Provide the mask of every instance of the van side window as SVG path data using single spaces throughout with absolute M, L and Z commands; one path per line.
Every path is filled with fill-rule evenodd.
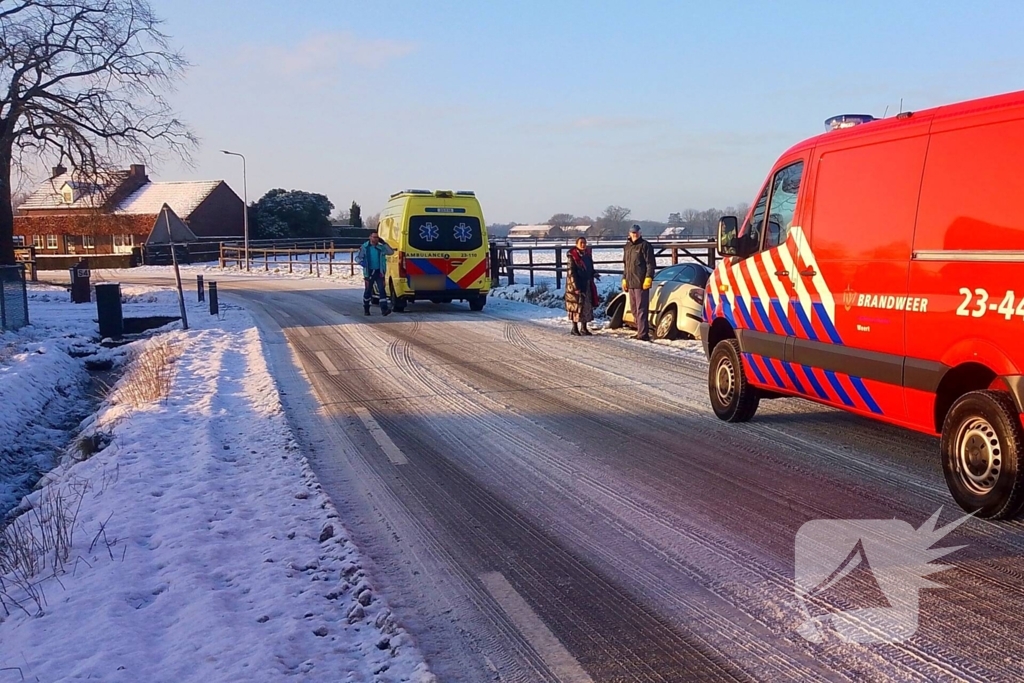
M 759 249 L 760 241 L 768 199 L 768 195 L 770 187 L 766 186 L 757 201 L 748 219 L 739 231 L 739 237 L 741 241 L 745 242 L 745 247 L 740 253 L 749 254 L 756 253 Z
M 785 242 L 793 222 L 804 165 L 803 160 L 784 168 L 777 172 L 772 182 L 768 217 L 767 232 L 765 242 L 765 249 L 770 249 L 778 246 Z

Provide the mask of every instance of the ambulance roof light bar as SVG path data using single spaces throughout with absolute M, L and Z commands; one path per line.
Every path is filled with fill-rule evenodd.
M 825 120 L 826 132 L 854 127 L 855 126 L 877 120 L 873 115 L 861 114 L 841 114 Z

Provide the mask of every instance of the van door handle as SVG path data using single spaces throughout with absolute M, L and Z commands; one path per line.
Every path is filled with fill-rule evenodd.
M 800 271 L 800 275 L 806 277 L 813 277 L 817 275 L 817 271 L 812 268 L 811 269 L 805 270 Z
M 776 270 L 775 274 L 780 277 L 788 277 L 790 273 L 789 272 L 788 270 Z

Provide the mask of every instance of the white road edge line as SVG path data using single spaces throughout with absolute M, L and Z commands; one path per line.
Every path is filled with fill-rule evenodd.
M 371 435 L 391 462 L 395 465 L 403 465 L 408 464 L 408 460 L 404 453 L 400 450 L 370 414 L 368 410 L 361 406 L 355 406 L 355 412 Z
M 321 351 L 316 351 L 315 354 L 327 371 L 329 375 L 335 376 L 339 374 L 338 370 L 329 359 L 325 352 Z
M 511 619 L 519 631 L 529 642 L 541 657 L 555 676 L 564 683 L 594 683 L 578 662 L 566 649 L 528 604 L 522 596 L 516 591 L 502 574 L 497 572 L 488 572 L 480 575 L 480 579 L 491 595 Z

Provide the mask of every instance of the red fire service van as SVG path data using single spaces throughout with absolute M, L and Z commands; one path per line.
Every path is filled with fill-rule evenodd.
M 733 423 L 751 419 L 762 397 L 798 396 L 941 437 L 941 454 L 946 481 L 958 504 L 981 517 L 1009 518 L 1024 504 L 1024 148 L 1024 91 L 876 120 L 863 114 L 829 118 L 826 133 L 793 146 L 775 165 L 741 226 L 736 217 L 721 218 L 717 246 L 723 258 L 708 283 L 701 336 L 709 357 L 709 400 L 719 418 Z

